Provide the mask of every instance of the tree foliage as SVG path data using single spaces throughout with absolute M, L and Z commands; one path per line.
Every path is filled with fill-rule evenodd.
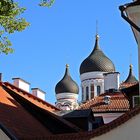
M 18 3 L 17 3 L 12 0 L 0 0 L 0 53 L 6 53 L 4 54 L 12 53 L 13 51 L 12 44 L 10 40 L 8 38 L 9 34 L 11 34 L 16 32 L 23 31 L 27 26 L 28 28 L 29 24 L 26 20 L 25 18 L 21 17 L 21 15 L 25 10 L 25 8 L 20 7 Z M 54 2 L 54 0 L 40 0 L 42 1 L 38 4 L 41 6 L 45 6 L 50 7 Z
M 20 31 L 24 30 L 28 25 L 29 27 L 29 23 L 23 18 L 19 16 L 25 11 L 25 8 L 23 8 L 19 7 L 18 3 L 16 3 L 11 0 L 0 0 L 0 53 L 4 53 L 6 54 L 11 53 L 13 52 L 13 48 L 11 48 L 12 45 L 9 39 L 8 40 L 8 35 L 17 32 L 15 31 Z
M 54 0 L 41 0 L 40 4 L 39 5 L 44 7 L 48 7 L 52 6 L 52 5 L 54 2 Z

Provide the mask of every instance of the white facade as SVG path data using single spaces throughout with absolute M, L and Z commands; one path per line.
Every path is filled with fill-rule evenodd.
M 140 140 L 140 114 L 137 115 L 133 117 L 129 120 L 126 122 L 125 122 L 119 126 L 115 128 L 108 132 L 96 137 L 89 139 L 92 140 Z
M 0 129 L 0 140 L 12 140 L 2 131 L 4 130 Z
M 87 72 L 89 73 L 84 73 L 80 75 L 81 82 L 82 94 L 82 102 L 86 102 L 84 101 L 89 100 L 95 97 L 96 96 L 101 95 L 99 94 L 104 93 L 104 78 L 103 74 L 106 72 Z
M 15 86 L 19 88 L 24 90 L 25 91 L 29 92 L 30 88 L 30 83 L 29 83 L 24 80 L 20 78 L 12 78 L 13 81 L 14 79 L 13 83 Z
M 78 98 L 78 94 L 72 93 L 58 93 L 60 94 L 56 94 L 56 100 L 57 98 L 56 107 L 62 110 L 73 110 L 78 108 L 78 101 L 77 103 Z
M 104 74 L 104 90 L 107 91 L 110 89 L 113 89 L 118 90 L 119 88 L 120 83 L 119 80 L 120 75 L 119 72 L 112 72 Z
M 109 123 L 114 120 L 118 118 L 119 117 L 125 113 L 94 113 L 94 116 L 102 116 L 105 124 Z
M 45 97 L 46 93 L 38 88 L 32 88 L 31 91 L 32 89 L 32 94 L 37 97 L 43 100 L 45 100 Z

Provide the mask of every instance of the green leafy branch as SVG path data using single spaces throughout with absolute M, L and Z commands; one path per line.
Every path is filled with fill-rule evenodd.
M 29 27 L 29 24 L 25 19 L 20 17 L 20 16 L 25 10 L 25 8 L 23 8 L 19 7 L 18 3 L 16 3 L 11 0 L 0 0 L 0 24 L 1 28 L 0 33 L 0 53 L 4 53 L 6 54 L 11 53 L 13 52 L 13 48 L 11 48 L 12 44 L 8 38 L 8 37 L 4 35 L 8 34 L 7 35 L 15 32 L 18 31 L 18 32 L 24 30 L 28 25 Z
M 51 7 L 53 4 L 55 0 L 41 0 L 40 4 L 38 5 L 40 6 L 47 7 Z
M 12 47 L 11 49 L 12 44 L 8 38 L 8 35 L 16 32 L 23 31 L 27 26 L 28 28 L 29 24 L 24 18 L 20 17 L 20 16 L 26 9 L 19 6 L 18 3 L 17 3 L 12 0 L 0 0 L 0 53 L 3 53 L 8 54 L 13 52 L 14 51 Z M 54 0 L 41 0 L 40 4 L 38 5 L 45 7 L 51 7 L 54 2 Z

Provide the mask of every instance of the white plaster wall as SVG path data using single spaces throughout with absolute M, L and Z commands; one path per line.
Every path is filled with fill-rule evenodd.
M 98 72 L 89 72 L 81 74 L 80 77 L 81 81 L 85 81 L 84 80 L 92 78 L 93 79 L 97 79 L 95 78 L 99 79 L 102 78 L 100 79 L 104 78 L 103 74 L 106 72 L 102 72 L 98 71 L 100 72 L 96 71 Z
M 77 100 L 78 98 L 78 94 L 72 93 L 58 93 L 60 94 L 56 94 L 56 99 L 58 100 L 60 100 L 63 99 L 61 100 L 66 99 L 70 99 Z
M 10 139 L 0 128 L 0 140 L 10 140 Z
M 116 119 L 125 113 L 96 113 L 98 114 L 94 114 L 94 116 L 102 116 L 105 124 L 106 124 Z
M 140 114 L 137 115 L 121 125 L 102 135 L 94 138 L 91 138 L 91 140 L 140 140 Z
M 77 109 L 78 105 L 78 101 L 77 103 L 78 99 L 78 94 L 72 93 L 58 93 L 60 94 L 56 94 L 56 100 L 57 98 L 56 107 L 62 110 L 70 110 Z
M 113 73 L 109 73 L 104 75 L 104 87 L 105 91 L 111 89 L 119 89 L 119 73 L 115 73 L 117 72 Z
M 81 94 L 83 94 L 82 102 L 86 101 L 86 87 L 88 87 L 89 91 L 88 95 L 89 97 L 89 101 L 91 98 L 91 86 L 93 83 L 94 87 L 94 96 L 97 96 L 97 86 L 100 86 L 101 88 L 101 93 L 104 93 L 104 75 L 102 75 L 106 72 L 87 72 L 89 73 L 85 73 L 81 75 L 80 74 L 81 83 L 81 87 L 83 87 L 83 92 L 85 92 Z

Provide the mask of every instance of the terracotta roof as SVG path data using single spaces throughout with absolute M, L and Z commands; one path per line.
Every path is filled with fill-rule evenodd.
M 129 102 L 127 98 L 123 93 L 107 93 L 103 94 L 94 98 L 91 100 L 90 100 L 87 102 L 81 105 L 80 105 L 79 109 L 85 109 L 92 108 L 93 112 L 121 112 L 128 111 L 129 109 Z M 104 98 L 107 94 L 108 95 L 112 98 L 110 98 L 110 102 L 109 104 L 105 104 L 104 99 Z
M 120 84 L 120 89 L 122 89 L 130 87 L 138 84 L 138 82 L 130 83 L 126 83 L 124 82 Z
M 26 99 L 39 107 L 40 107 L 48 111 L 48 110 L 52 112 L 55 111 L 56 111 L 60 110 L 51 104 L 33 95 L 32 94 L 25 91 L 13 85 L 8 82 L 4 82 L 3 84 L 8 88 L 13 91 L 15 92 Z
M 35 139 L 42 140 L 68 140 L 72 140 L 70 139 L 79 140 L 89 140 L 89 139 L 103 134 L 110 131 L 111 130 L 124 123 L 130 119 L 134 116 L 140 113 L 140 107 L 135 108 L 130 111 L 129 111 L 120 117 L 113 121 L 100 127 L 93 131 L 89 132 L 83 132 L 66 134 L 62 134 L 52 135 L 52 133 L 45 127 L 33 116 L 18 102 L 12 97 L 10 93 L 6 92 L 3 88 L 1 83 L 0 84 L 0 98 L 1 96 L 0 103 L 0 125 L 2 121 L 2 123 L 13 134 L 17 136 L 18 135 L 19 140 L 37 140 Z M 119 100 L 126 100 L 125 96 L 121 93 L 117 93 L 111 94 L 113 93 L 107 93 L 109 94 L 104 94 L 98 97 L 102 100 L 105 95 L 110 95 L 111 97 L 111 102 L 119 104 Z M 8 87 L 11 91 L 13 90 L 13 93 L 19 97 L 20 97 L 29 103 L 37 107 L 37 105 L 31 103 L 30 101 L 23 97 L 26 96 L 29 98 L 27 95 L 21 96 L 23 93 L 18 94 L 16 89 L 15 91 L 14 87 L 12 90 L 5 82 L 4 87 Z M 118 102 L 114 102 L 115 99 Z M 89 104 L 90 100 L 88 103 Z M 53 118 L 56 119 L 58 118 Z
M 21 140 L 22 139 L 34 139 L 43 140 L 47 137 L 51 135 L 57 134 L 68 133 L 73 133 L 81 131 L 78 127 L 62 118 L 57 116 L 53 113 L 51 111 L 58 109 L 54 107 L 50 104 L 42 100 L 37 98 L 34 96 L 30 95 L 24 91 L 21 90 L 8 83 L 4 83 L 0 82 L 0 127 L 4 128 L 5 132 L 9 134 L 9 136 L 14 137 Z
M 30 138 L 30 137 L 34 136 L 38 137 L 39 136 L 47 136 L 51 134 L 51 132 L 46 128 L 36 119 L 29 113 L 9 94 L 0 86 L 0 119 L 0 123 L 8 129 L 12 134 L 18 138 L 24 137 L 25 136 Z

